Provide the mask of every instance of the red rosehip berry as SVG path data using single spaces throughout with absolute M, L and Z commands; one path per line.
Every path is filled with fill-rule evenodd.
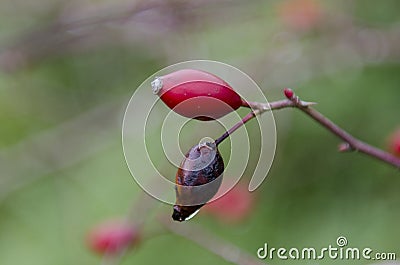
M 242 104 L 242 99 L 230 86 L 230 85 L 220 78 L 208 72 L 192 69 L 185 69 L 171 73 L 167 75 L 158 77 L 151 83 L 152 87 L 153 93 L 159 95 L 162 101 L 170 108 L 179 114 L 186 117 L 202 120 L 210 120 L 217 119 L 239 108 Z
M 400 157 L 400 128 L 393 133 L 389 136 L 388 143 L 388 148 L 389 152 L 390 152 L 395 155 L 399 157 Z
M 99 254 L 108 254 L 112 255 L 117 254 L 126 249 L 135 245 L 139 242 L 139 231 L 134 227 L 133 227 L 122 220 L 114 220 L 110 221 L 107 221 L 96 226 L 88 233 L 87 240 L 88 247 L 95 252 Z
M 194 216 L 205 203 L 209 201 L 217 192 L 221 184 L 224 167 L 223 159 L 218 150 L 217 146 L 213 143 L 207 142 L 207 143 L 196 145 L 189 150 L 181 164 L 176 175 L 176 203 L 173 208 L 173 212 L 172 216 L 173 220 L 182 222 L 188 220 Z
M 231 190 L 220 198 L 212 202 L 208 203 L 204 208 L 204 212 L 215 217 L 221 221 L 225 223 L 235 223 L 241 221 L 247 217 L 248 217 L 251 212 L 254 208 L 254 202 L 255 198 L 254 195 L 249 192 L 246 185 L 239 183 Z

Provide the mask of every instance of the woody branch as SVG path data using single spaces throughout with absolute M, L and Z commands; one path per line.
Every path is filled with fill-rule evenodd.
M 252 112 L 245 116 L 240 122 L 235 125 L 215 141 L 217 145 L 225 139 L 231 134 L 247 122 L 259 115 L 267 111 L 277 110 L 290 107 L 298 109 L 310 117 L 344 142 L 339 147 L 339 151 L 343 152 L 348 151 L 358 151 L 400 169 L 400 158 L 362 141 L 353 136 L 319 112 L 313 108 L 311 106 L 317 103 L 303 101 L 297 96 L 294 94 L 293 90 L 286 88 L 284 92 L 287 99 L 269 103 L 249 102 L 243 102 L 243 106 L 251 108 Z

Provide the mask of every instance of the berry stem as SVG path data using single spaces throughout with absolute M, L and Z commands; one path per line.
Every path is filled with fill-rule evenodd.
M 258 115 L 268 111 L 280 109 L 288 107 L 295 107 L 295 103 L 290 100 L 282 100 L 278 101 L 272 102 L 268 104 L 256 102 L 249 102 L 243 101 L 242 104 L 243 107 L 251 108 L 253 111 L 246 115 L 241 121 L 236 124 L 215 141 L 217 146 L 230 135 L 246 123 Z M 316 103 L 310 102 L 299 101 L 299 105 L 306 107 Z
M 223 141 L 230 135 L 246 123 L 258 115 L 268 111 L 280 109 L 288 107 L 295 107 L 295 103 L 288 99 L 286 100 L 282 100 L 269 103 L 270 104 L 255 102 L 249 102 L 243 101 L 242 104 L 243 107 L 252 108 L 252 111 L 244 117 L 241 121 L 236 124 L 215 141 L 217 146 Z M 315 104 L 316 103 L 310 102 L 299 101 L 298 104 L 305 107 Z
M 336 136 L 344 141 L 344 143 L 348 145 L 347 151 L 358 151 L 395 167 L 400 169 L 400 158 L 395 156 L 376 147 L 370 145 L 356 138 L 330 120 L 312 107 L 311 106 L 317 103 L 303 101 L 297 96 L 294 93 L 291 89 L 285 88 L 284 93 L 287 98 L 286 100 L 275 101 L 270 103 L 248 102 L 243 101 L 242 106 L 247 107 L 252 109 L 252 112 L 245 116 L 240 122 L 236 124 L 215 141 L 217 145 L 219 144 L 235 131 L 247 122 L 258 115 L 268 111 L 276 110 L 291 107 L 299 109 Z
M 217 146 L 223 141 L 231 135 L 231 134 L 257 115 L 257 113 L 261 113 L 260 111 L 256 112 L 257 111 L 252 111 L 246 115 L 241 121 L 237 123 L 223 134 L 222 136 L 217 139 L 216 139 L 215 143 Z

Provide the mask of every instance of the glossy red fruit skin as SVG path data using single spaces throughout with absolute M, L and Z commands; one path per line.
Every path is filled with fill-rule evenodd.
M 236 93 L 229 84 L 220 78 L 210 73 L 204 71 L 192 69 L 184 69 L 162 76 L 158 77 L 152 83 L 154 93 L 160 96 L 161 100 L 170 108 L 181 115 L 187 117 L 202 120 L 210 120 L 217 119 L 239 108 L 242 104 L 242 100 L 239 94 Z M 156 84 L 161 84 L 157 88 Z
M 88 233 L 87 238 L 87 243 L 89 248 L 93 251 L 99 254 L 104 254 L 113 255 L 117 254 L 126 249 L 138 243 L 140 238 L 139 237 L 139 233 L 136 228 L 133 227 L 121 220 L 110 220 L 112 221 L 107 221 L 96 226 Z
M 224 167 L 223 159 L 215 145 L 210 150 L 210 147 L 205 145 L 202 146 L 196 145 L 189 150 L 176 174 L 176 203 L 173 208 L 173 212 L 172 216 L 173 220 L 181 222 L 186 220 L 195 213 L 208 201 L 216 194 L 221 184 L 223 175 Z M 212 150 L 215 152 L 208 152 Z

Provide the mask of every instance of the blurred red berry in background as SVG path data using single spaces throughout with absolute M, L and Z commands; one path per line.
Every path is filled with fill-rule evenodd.
M 395 155 L 400 157 L 400 128 L 399 128 L 396 130 L 389 136 L 388 141 L 388 148 L 389 152 L 390 152 Z
M 255 194 L 248 191 L 247 185 L 242 183 L 238 183 L 234 188 L 220 198 L 216 200 L 206 204 L 203 212 L 215 217 L 221 221 L 225 223 L 235 223 L 243 220 L 248 217 L 254 208 L 255 198 Z
M 87 238 L 87 243 L 89 248 L 95 252 L 99 254 L 109 254 L 111 255 L 116 254 L 126 249 L 135 245 L 139 242 L 139 232 L 136 228 L 131 225 L 127 224 L 125 220 L 111 220 L 104 222 L 97 225 L 89 231 Z
M 316 27 L 321 21 L 323 14 L 323 10 L 321 5 L 318 0 L 288 0 L 286 1 L 282 1 L 278 6 L 278 16 L 287 27 L 294 30 L 308 31 Z

